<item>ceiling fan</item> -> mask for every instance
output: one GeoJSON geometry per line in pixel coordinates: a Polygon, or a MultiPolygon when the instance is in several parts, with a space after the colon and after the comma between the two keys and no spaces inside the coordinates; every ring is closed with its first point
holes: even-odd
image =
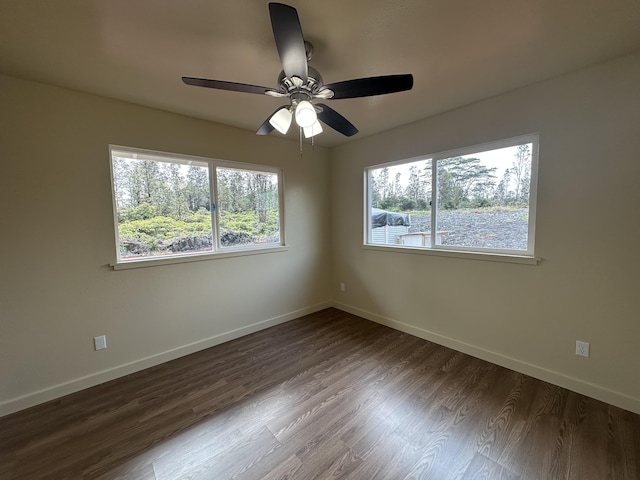
{"type": "Polygon", "coordinates": [[[313,53],[313,45],[304,41],[300,23],[296,9],[288,5],[277,3],[269,3],[269,10],[275,42],[283,68],[278,79],[279,89],[240,83],[189,77],[182,77],[184,84],[223,90],[266,95],[289,99],[289,104],[280,106],[257,130],[257,135],[267,135],[275,129],[284,134],[288,132],[293,117],[307,138],[312,137],[322,132],[321,121],[345,136],[355,135],[359,131],[352,123],[330,107],[322,103],[311,103],[316,99],[327,100],[344,99],[379,95],[410,90],[414,84],[412,74],[390,75],[355,79],[324,85],[319,72],[307,64],[313,53]]]}

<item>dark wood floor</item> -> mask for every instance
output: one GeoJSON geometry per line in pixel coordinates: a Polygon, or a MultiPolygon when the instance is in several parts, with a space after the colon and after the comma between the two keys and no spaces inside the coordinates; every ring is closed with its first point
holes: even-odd
{"type": "Polygon", "coordinates": [[[0,419],[0,479],[137,479],[144,480],[221,479],[437,479],[595,479],[640,479],[640,416],[331,308],[0,419]]]}

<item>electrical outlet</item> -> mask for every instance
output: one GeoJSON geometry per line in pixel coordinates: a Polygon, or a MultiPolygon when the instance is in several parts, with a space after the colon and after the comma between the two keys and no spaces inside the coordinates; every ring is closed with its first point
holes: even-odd
{"type": "Polygon", "coordinates": [[[589,357],[590,355],[590,344],[587,342],[577,340],[576,343],[576,355],[584,357],[589,357]]]}
{"type": "Polygon", "coordinates": [[[340,283],[340,290],[341,292],[345,292],[346,291],[345,284],[346,283],[340,283]]]}
{"type": "Polygon", "coordinates": [[[107,336],[104,335],[100,336],[94,337],[94,347],[96,351],[99,350],[108,348],[107,347],[106,341],[106,337],[107,336]]]}

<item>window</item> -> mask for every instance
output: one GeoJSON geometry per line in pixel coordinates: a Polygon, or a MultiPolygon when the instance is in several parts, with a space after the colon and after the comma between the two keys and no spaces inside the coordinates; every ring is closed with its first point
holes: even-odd
{"type": "Polygon", "coordinates": [[[527,256],[533,257],[534,247],[535,205],[538,141],[536,134],[507,140],[369,168],[366,172],[367,195],[366,244],[455,251],[527,256]]]}
{"type": "Polygon", "coordinates": [[[281,226],[281,174],[278,169],[261,166],[241,164],[123,147],[110,146],[118,262],[208,254],[216,252],[279,246],[283,245],[281,226]]]}

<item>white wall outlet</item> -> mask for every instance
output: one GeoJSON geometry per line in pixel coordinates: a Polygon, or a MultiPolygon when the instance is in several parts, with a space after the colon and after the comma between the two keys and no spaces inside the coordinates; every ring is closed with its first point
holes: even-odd
{"type": "Polygon", "coordinates": [[[590,355],[590,344],[587,342],[577,340],[576,343],[576,355],[584,357],[589,357],[590,355]]]}
{"type": "Polygon", "coordinates": [[[94,346],[96,351],[98,350],[105,349],[107,348],[106,337],[107,336],[104,335],[100,336],[94,337],[94,346]]]}
{"type": "Polygon", "coordinates": [[[340,283],[340,290],[341,292],[345,292],[346,290],[345,283],[340,283]]]}

